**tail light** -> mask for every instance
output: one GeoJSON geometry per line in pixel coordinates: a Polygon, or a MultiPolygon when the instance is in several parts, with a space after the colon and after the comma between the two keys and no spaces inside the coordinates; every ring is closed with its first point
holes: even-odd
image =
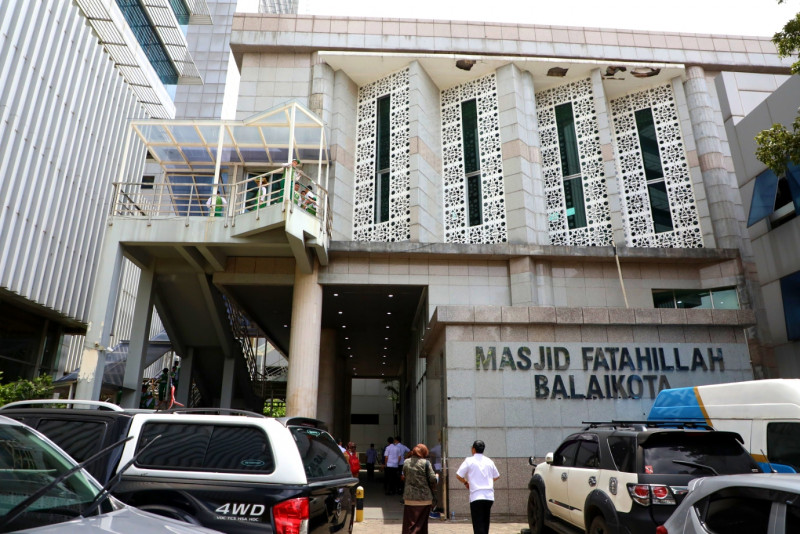
{"type": "Polygon", "coordinates": [[[663,525],[659,525],[656,529],[656,534],[669,534],[667,529],[663,525]]]}
{"type": "Polygon", "coordinates": [[[277,504],[273,507],[273,517],[275,528],[275,534],[308,534],[309,504],[307,498],[296,498],[284,501],[277,504]]]}
{"type": "Polygon", "coordinates": [[[649,506],[650,504],[659,505],[675,505],[676,501],[675,496],[669,486],[663,485],[637,484],[628,484],[628,490],[631,497],[635,502],[643,506],[649,506]]]}

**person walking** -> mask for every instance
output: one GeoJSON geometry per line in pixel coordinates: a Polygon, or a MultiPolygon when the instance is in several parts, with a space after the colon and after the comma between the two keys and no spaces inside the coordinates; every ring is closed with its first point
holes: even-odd
{"type": "Polygon", "coordinates": [[[384,459],[385,495],[393,495],[397,492],[398,478],[398,457],[394,443],[394,438],[390,437],[387,440],[387,445],[384,450],[384,459]]]}
{"type": "Polygon", "coordinates": [[[433,502],[434,489],[438,481],[438,477],[435,473],[431,463],[427,458],[429,449],[421,442],[410,451],[410,457],[404,461],[402,472],[402,477],[405,483],[403,493],[404,509],[402,534],[428,534],[428,521],[433,502]]]}
{"type": "Polygon", "coordinates": [[[367,480],[374,480],[374,470],[377,457],[377,451],[375,447],[374,443],[370,443],[370,447],[366,452],[366,458],[367,480]]]}
{"type": "Polygon", "coordinates": [[[470,508],[473,530],[473,534],[489,534],[490,514],[494,499],[494,483],[500,476],[499,472],[491,459],[484,455],[485,445],[483,441],[477,439],[472,445],[471,450],[472,456],[465,459],[456,472],[456,477],[470,491],[470,508]]]}

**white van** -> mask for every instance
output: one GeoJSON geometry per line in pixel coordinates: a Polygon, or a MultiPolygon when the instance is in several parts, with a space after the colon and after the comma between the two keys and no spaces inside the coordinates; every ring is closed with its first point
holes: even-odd
{"type": "Polygon", "coordinates": [[[658,395],[648,417],[652,421],[666,421],[673,420],[707,422],[715,429],[738,432],[743,438],[745,447],[766,472],[800,472],[800,379],[769,379],[662,390],[658,395]]]}

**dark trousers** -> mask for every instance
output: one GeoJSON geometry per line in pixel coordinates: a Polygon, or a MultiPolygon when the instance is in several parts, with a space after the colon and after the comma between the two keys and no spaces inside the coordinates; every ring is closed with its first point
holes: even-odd
{"type": "Polygon", "coordinates": [[[374,478],[374,470],[375,464],[373,463],[366,463],[367,476],[368,480],[373,480],[374,478]]]}
{"type": "Polygon", "coordinates": [[[386,480],[386,493],[390,495],[398,493],[399,473],[397,467],[385,467],[384,471],[386,480]]]}
{"type": "Polygon", "coordinates": [[[491,508],[493,504],[493,500],[475,500],[470,503],[470,510],[474,534],[488,534],[489,532],[490,518],[491,508]]]}

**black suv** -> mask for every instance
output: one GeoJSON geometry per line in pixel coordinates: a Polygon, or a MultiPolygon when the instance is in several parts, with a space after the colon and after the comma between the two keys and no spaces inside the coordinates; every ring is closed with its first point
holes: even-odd
{"type": "Polygon", "coordinates": [[[164,412],[122,409],[112,404],[89,401],[60,401],[80,408],[56,408],[53,400],[13,403],[0,408],[0,414],[16,419],[42,432],[80,463],[105,447],[126,437],[132,438],[111,455],[87,465],[87,470],[103,484],[114,477],[118,468],[132,461],[112,490],[113,496],[137,508],[232,534],[247,533],[269,534],[351,532],[357,479],[352,477],[348,464],[321,421],[305,418],[269,418],[250,412],[216,409],[187,409],[164,412]]]}
{"type": "Polygon", "coordinates": [[[651,533],[668,518],[686,494],[689,481],[695,478],[720,474],[757,473],[761,470],[743,447],[741,438],[737,433],[715,431],[702,423],[613,421],[600,423],[590,423],[580,432],[568,436],[555,452],[547,454],[546,461],[535,466],[529,485],[528,521],[532,534],[541,534],[546,526],[567,533],[584,531],[593,534],[616,534],[651,533]]]}

